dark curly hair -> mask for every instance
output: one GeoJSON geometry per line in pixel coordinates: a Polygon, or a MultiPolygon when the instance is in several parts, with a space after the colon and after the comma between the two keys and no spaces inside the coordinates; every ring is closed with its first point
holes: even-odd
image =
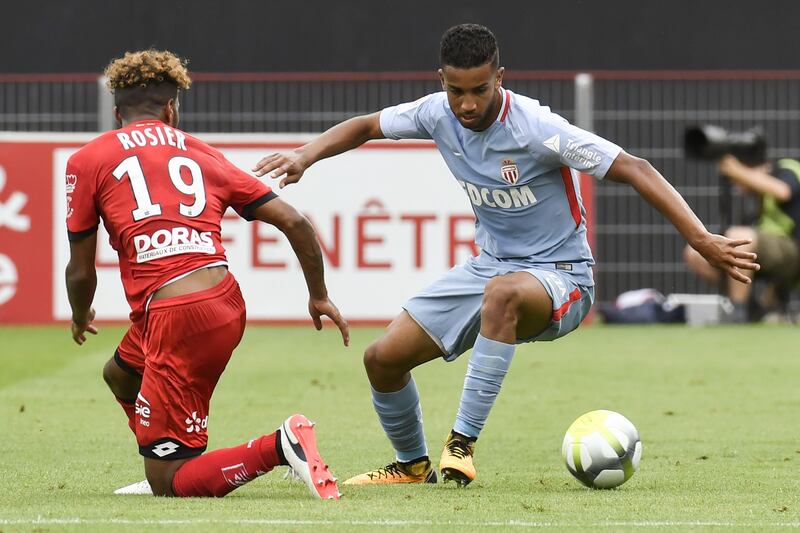
{"type": "Polygon", "coordinates": [[[441,40],[440,49],[440,61],[442,67],[447,66],[463,69],[478,67],[490,62],[495,70],[499,65],[499,50],[495,36],[489,29],[482,25],[467,23],[452,27],[446,31],[441,40]]]}
{"type": "Polygon", "coordinates": [[[171,99],[177,98],[178,90],[190,88],[191,82],[186,66],[187,61],[168,51],[149,49],[135,52],[126,52],[123,57],[114,60],[104,69],[108,87],[114,94],[115,104],[123,114],[133,108],[156,108],[164,105],[171,99]]]}

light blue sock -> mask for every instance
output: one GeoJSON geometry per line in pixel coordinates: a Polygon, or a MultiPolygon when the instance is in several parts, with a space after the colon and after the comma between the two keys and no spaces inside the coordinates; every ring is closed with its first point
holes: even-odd
{"type": "Polygon", "coordinates": [[[422,412],[417,388],[413,376],[404,388],[396,392],[382,393],[372,389],[372,395],[373,403],[381,424],[386,434],[396,451],[397,459],[402,462],[408,462],[428,454],[423,428],[422,412]]]}
{"type": "Polygon", "coordinates": [[[515,345],[488,339],[479,334],[476,340],[468,366],[460,403],[454,427],[455,431],[464,435],[477,438],[482,430],[501,387],[502,382],[508,370],[515,351],[515,345]]]}

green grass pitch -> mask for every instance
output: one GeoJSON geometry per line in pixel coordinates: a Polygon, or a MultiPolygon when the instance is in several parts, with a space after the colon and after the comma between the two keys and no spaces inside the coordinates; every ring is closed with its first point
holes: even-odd
{"type": "MultiPolygon", "coordinates": [[[[393,487],[343,487],[344,497],[338,502],[312,500],[303,484],[284,479],[280,468],[222,499],[169,499],[112,495],[113,489],[143,479],[142,463],[122,413],[103,383],[99,373],[124,330],[107,325],[81,349],[71,343],[66,327],[0,327],[0,531],[204,530],[411,530],[460,531],[502,526],[517,529],[555,527],[564,530],[769,530],[800,525],[800,331],[788,326],[723,327],[700,329],[681,327],[607,327],[597,325],[584,328],[559,341],[521,346],[476,451],[477,480],[464,490],[451,484],[393,487]],[[580,414],[600,407],[619,411],[636,423],[645,446],[640,471],[618,490],[592,491],[571,478],[561,461],[560,446],[566,428],[580,414]]],[[[274,429],[288,415],[297,410],[316,420],[321,451],[340,480],[388,462],[394,457],[374,415],[361,360],[363,348],[381,332],[375,328],[354,329],[352,347],[344,349],[333,329],[250,327],[216,390],[209,419],[210,448],[234,445],[274,429]]],[[[456,410],[467,358],[451,363],[433,362],[414,373],[420,388],[431,455],[436,461],[456,410]]]]}

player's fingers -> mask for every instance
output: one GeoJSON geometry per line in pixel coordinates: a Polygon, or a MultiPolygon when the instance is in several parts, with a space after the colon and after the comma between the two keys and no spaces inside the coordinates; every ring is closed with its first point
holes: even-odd
{"type": "Polygon", "coordinates": [[[313,323],[316,330],[321,330],[322,328],[322,324],[320,314],[315,310],[310,313],[313,323]]]}
{"type": "Polygon", "coordinates": [[[349,333],[349,326],[346,320],[345,321],[338,311],[334,308],[328,315],[335,323],[339,329],[342,335],[343,341],[345,346],[349,346],[349,342],[350,338],[349,333]]]}
{"type": "Polygon", "coordinates": [[[252,170],[260,175],[262,175],[267,172],[264,168],[275,160],[280,154],[274,153],[263,158],[256,163],[252,170]]]}
{"type": "Polygon", "coordinates": [[[285,174],[287,174],[291,166],[291,162],[283,162],[285,163],[273,165],[274,170],[271,172],[269,177],[275,179],[285,174]]]}
{"type": "Polygon", "coordinates": [[[287,175],[284,179],[280,181],[279,186],[282,189],[287,185],[295,183],[300,180],[300,175],[298,174],[289,174],[291,175],[287,175]]]}
{"type": "Polygon", "coordinates": [[[754,262],[757,260],[757,254],[750,252],[746,252],[735,250],[732,253],[734,256],[740,259],[745,259],[754,262]]]}
{"type": "Polygon", "coordinates": [[[732,265],[737,267],[737,268],[756,271],[760,270],[760,265],[756,263],[748,261],[740,260],[736,260],[731,262],[732,265]]]}
{"type": "Polygon", "coordinates": [[[733,267],[729,267],[727,270],[729,276],[737,281],[747,284],[751,284],[751,279],[743,274],[739,271],[733,267]]]}
{"type": "Polygon", "coordinates": [[[745,245],[750,244],[752,243],[752,239],[736,239],[730,241],[731,246],[736,247],[742,246],[745,245]]]}
{"type": "Polygon", "coordinates": [[[97,335],[98,331],[98,330],[96,327],[96,326],[90,324],[89,326],[88,324],[86,331],[94,335],[97,335]]]}

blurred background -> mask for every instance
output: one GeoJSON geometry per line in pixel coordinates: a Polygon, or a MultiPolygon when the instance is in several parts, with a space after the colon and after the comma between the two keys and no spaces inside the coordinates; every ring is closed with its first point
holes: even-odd
{"type": "MultiPolygon", "coordinates": [[[[0,33],[0,132],[95,132],[111,128],[110,99],[97,77],[109,60],[131,50],[149,47],[166,48],[190,59],[195,85],[182,101],[182,128],[192,133],[316,133],[354,115],[371,112],[439,90],[437,78],[439,37],[448,27],[465,21],[488,25],[498,37],[506,87],[541,101],[569,120],[623,146],[629,152],[649,160],[676,186],[711,231],[721,231],[725,215],[720,210],[720,180],[713,162],[685,159],[682,136],[689,125],[711,123],[738,131],[761,125],[768,141],[768,158],[800,157],[800,58],[795,45],[800,2],[787,0],[673,0],[661,3],[651,0],[483,1],[439,2],[408,0],[401,3],[357,0],[287,2],[211,1],[56,1],[4,2],[0,33]]],[[[682,259],[683,240],[665,220],[628,188],[602,183],[595,186],[592,207],[599,301],[611,302],[623,291],[647,287],[665,293],[708,293],[717,291],[691,274],[682,259]]],[[[730,213],[732,223],[748,223],[751,208],[735,190],[730,213]]],[[[1,203],[10,191],[0,192],[1,203]]]]}

